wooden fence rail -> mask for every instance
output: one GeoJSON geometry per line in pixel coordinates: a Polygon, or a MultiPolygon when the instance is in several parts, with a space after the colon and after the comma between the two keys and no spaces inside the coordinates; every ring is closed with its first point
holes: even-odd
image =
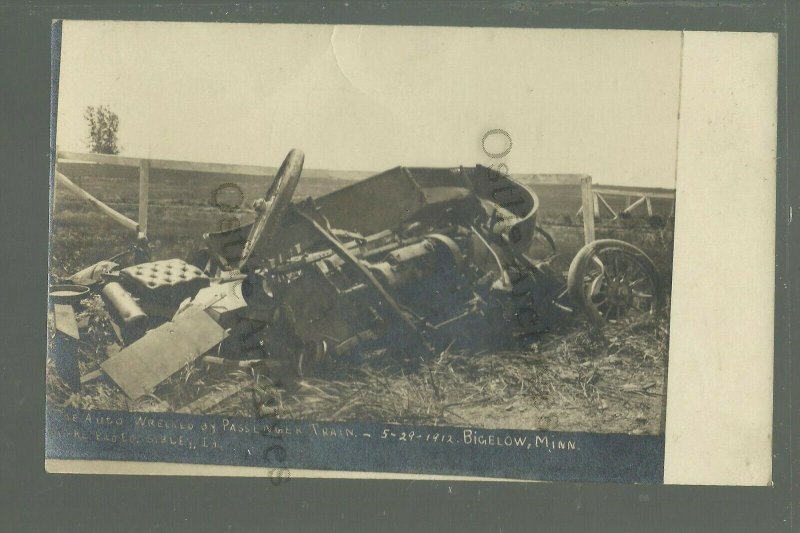
{"type": "Polygon", "coordinates": [[[84,190],[74,183],[57,169],[55,175],[56,182],[62,185],[68,190],[79,197],[89,202],[102,212],[126,228],[136,232],[140,231],[140,224],[113,209],[84,190]]]}
{"type": "Polygon", "coordinates": [[[264,166],[225,164],[171,160],[134,158],[102,154],[88,154],[72,152],[58,151],[57,156],[58,164],[82,163],[91,165],[99,168],[114,167],[120,167],[139,168],[141,161],[145,160],[149,161],[151,170],[187,172],[228,175],[265,176],[274,173],[275,168],[264,166]]]}
{"type": "MultiPolygon", "coordinates": [[[[151,180],[167,176],[216,176],[235,183],[238,177],[270,177],[277,171],[274,167],[135,158],[112,155],[69,152],[58,150],[57,154],[55,180],[69,191],[88,202],[120,224],[146,238],[148,229],[149,184],[151,180]],[[139,179],[138,222],[127,217],[93,196],[72,181],[69,176],[94,176],[139,179]]],[[[675,190],[665,189],[643,189],[632,187],[593,185],[591,176],[574,174],[544,174],[527,176],[531,183],[573,185],[581,189],[581,206],[577,213],[593,212],[594,217],[582,217],[585,243],[595,241],[595,218],[599,218],[601,205],[612,214],[614,219],[644,204],[647,208],[648,214],[652,215],[651,198],[673,199],[673,213],[675,190]],[[619,212],[614,210],[604,196],[623,196],[629,199],[627,207],[619,212]],[[639,198],[631,204],[630,198],[639,198]]]]}
{"type": "Polygon", "coordinates": [[[274,175],[275,168],[263,166],[210,163],[170,160],[135,158],[103,154],[92,154],[57,151],[56,170],[55,176],[57,183],[62,184],[67,190],[89,202],[102,212],[125,227],[138,232],[140,236],[146,237],[148,228],[149,185],[152,178],[159,178],[167,176],[179,176],[190,177],[200,175],[222,177],[227,181],[234,182],[240,177],[266,177],[274,175]],[[68,176],[116,177],[139,180],[138,222],[127,217],[93,196],[72,181],[68,176]]]}
{"type": "Polygon", "coordinates": [[[583,205],[578,209],[576,216],[581,215],[586,212],[584,208],[593,210],[594,218],[600,218],[602,214],[600,208],[601,204],[612,216],[612,220],[615,220],[624,214],[628,214],[643,204],[646,208],[648,216],[653,216],[652,198],[672,199],[671,210],[671,215],[674,215],[675,205],[675,191],[666,189],[638,189],[630,187],[623,187],[601,186],[597,185],[590,189],[593,199],[591,208],[583,205]],[[626,207],[618,212],[610,205],[604,196],[621,196],[626,198],[626,207]],[[632,197],[637,199],[631,203],[632,197]]]}

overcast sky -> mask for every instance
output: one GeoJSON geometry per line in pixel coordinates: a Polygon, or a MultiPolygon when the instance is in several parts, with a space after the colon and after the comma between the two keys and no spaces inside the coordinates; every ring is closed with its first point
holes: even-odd
{"type": "Polygon", "coordinates": [[[479,146],[484,131],[500,127],[512,134],[513,146],[505,161],[511,172],[588,173],[599,183],[674,187],[681,50],[680,32],[351,26],[68,21],[64,23],[59,91],[57,143],[62,150],[86,151],[87,126],[82,116],[87,105],[107,104],[119,115],[122,155],[226,163],[277,165],[292,146],[304,149],[308,168],[379,170],[398,165],[449,166],[491,162],[479,146]]]}

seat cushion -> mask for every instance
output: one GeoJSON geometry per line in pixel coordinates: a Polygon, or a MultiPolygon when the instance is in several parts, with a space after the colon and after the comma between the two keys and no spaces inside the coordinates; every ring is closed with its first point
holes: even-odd
{"type": "Polygon", "coordinates": [[[170,259],[140,264],[125,268],[120,271],[120,281],[134,296],[150,302],[165,305],[174,305],[189,297],[193,297],[199,290],[209,285],[210,280],[200,269],[180,259],[170,259]]]}

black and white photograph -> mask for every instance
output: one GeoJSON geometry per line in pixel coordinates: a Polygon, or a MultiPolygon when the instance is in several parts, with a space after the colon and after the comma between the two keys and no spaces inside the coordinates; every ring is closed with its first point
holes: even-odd
{"type": "MultiPolygon", "coordinates": [[[[695,75],[706,68],[708,43],[690,32],[86,21],[55,22],[47,370],[48,458],[255,466],[241,452],[254,437],[278,437],[281,453],[265,453],[279,480],[296,469],[555,480],[663,482],[668,399],[676,395],[670,366],[671,326],[677,323],[672,300],[675,238],[702,238],[703,226],[682,227],[680,187],[695,178],[691,155],[704,151],[688,127],[707,90],[695,75]]],[[[748,59],[727,56],[719,69],[746,68],[748,59]]]]}

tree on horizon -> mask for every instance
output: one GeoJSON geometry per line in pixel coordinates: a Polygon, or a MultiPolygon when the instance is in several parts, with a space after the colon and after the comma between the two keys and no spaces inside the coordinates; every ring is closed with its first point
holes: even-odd
{"type": "Polygon", "coordinates": [[[118,145],[118,134],[119,120],[118,115],[111,110],[109,106],[101,105],[96,107],[92,106],[87,106],[84,115],[89,128],[89,134],[86,141],[88,150],[93,153],[116,155],[120,153],[120,148],[118,145]]]}

